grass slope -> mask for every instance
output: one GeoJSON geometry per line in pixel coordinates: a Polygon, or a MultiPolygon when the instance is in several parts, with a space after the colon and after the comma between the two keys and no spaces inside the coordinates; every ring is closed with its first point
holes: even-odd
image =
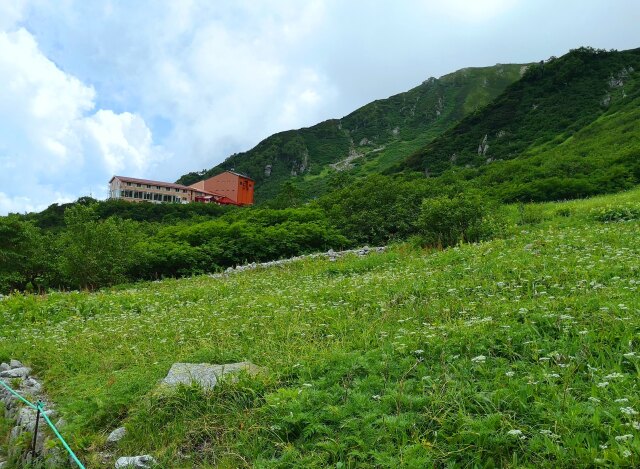
{"type": "Polygon", "coordinates": [[[144,284],[94,293],[53,293],[45,297],[14,295],[0,302],[0,359],[18,358],[33,366],[68,423],[65,431],[91,467],[101,467],[97,454],[110,430],[124,423],[129,431],[118,454],[152,453],[164,467],[518,467],[591,467],[599,464],[636,468],[640,462],[640,394],[637,387],[640,348],[640,222],[601,223],[593,215],[621,205],[640,213],[640,189],[622,194],[566,203],[507,207],[511,233],[503,239],[441,251],[420,251],[403,244],[384,254],[332,262],[315,260],[215,279],[206,276],[144,284]],[[174,361],[225,363],[247,359],[267,369],[261,376],[224,384],[209,393],[190,386],[169,393],[156,387],[174,361]]]}
{"type": "Polygon", "coordinates": [[[309,195],[317,195],[326,190],[327,178],[333,170],[330,165],[343,161],[350,155],[355,158],[349,164],[359,168],[355,175],[381,171],[401,161],[408,154],[420,148],[468,114],[487,104],[510,84],[519,79],[523,66],[516,64],[501,64],[490,67],[463,69],[437,79],[431,78],[409,91],[370,103],[342,118],[325,121],[312,127],[278,133],[264,140],[251,150],[233,155],[216,167],[196,173],[190,173],[181,177],[177,182],[189,184],[229,169],[245,173],[256,179],[256,200],[266,200],[277,195],[281,183],[290,180],[298,182],[309,195]],[[271,166],[271,176],[264,175],[267,164],[271,166]]]}
{"type": "MultiPolygon", "coordinates": [[[[522,159],[532,155],[550,152],[549,157],[560,157],[562,150],[553,154],[553,147],[570,141],[575,134],[590,126],[601,117],[636,108],[640,94],[640,49],[607,52],[583,48],[574,50],[562,57],[530,67],[523,78],[510,86],[489,105],[470,115],[422,149],[409,156],[404,163],[404,167],[419,171],[427,169],[433,174],[439,174],[452,167],[479,167],[500,160],[522,159]],[[488,144],[487,150],[479,150],[483,141],[488,144]]],[[[580,150],[566,152],[574,156],[580,150]]],[[[627,128],[625,132],[633,131],[637,136],[637,131],[627,128]]],[[[596,145],[599,140],[595,139],[590,145],[596,145]]],[[[589,133],[583,132],[583,137],[589,133]]]]}

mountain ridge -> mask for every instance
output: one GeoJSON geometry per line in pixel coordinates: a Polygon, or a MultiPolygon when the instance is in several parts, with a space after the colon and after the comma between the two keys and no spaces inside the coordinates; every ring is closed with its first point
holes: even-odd
{"type": "Polygon", "coordinates": [[[298,181],[312,195],[322,193],[326,188],[327,181],[331,173],[367,165],[365,169],[354,173],[379,172],[400,161],[409,151],[418,149],[465,116],[490,102],[507,86],[519,78],[529,64],[497,64],[489,67],[467,67],[437,78],[431,77],[410,90],[373,101],[338,119],[329,119],[309,127],[279,132],[264,139],[250,150],[232,155],[223,162],[208,170],[188,173],[178,179],[179,183],[187,185],[230,169],[242,172],[257,180],[257,200],[275,197],[281,184],[290,180],[298,181]]]}

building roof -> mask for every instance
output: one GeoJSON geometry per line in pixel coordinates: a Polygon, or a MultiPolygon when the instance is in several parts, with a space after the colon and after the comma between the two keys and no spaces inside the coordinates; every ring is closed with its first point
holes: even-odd
{"type": "Polygon", "coordinates": [[[230,170],[226,170],[222,173],[227,172],[233,174],[240,177],[248,179],[254,181],[254,179],[244,174],[240,173],[230,170]]]}
{"type": "MultiPolygon", "coordinates": [[[[124,182],[128,182],[140,184],[151,185],[174,188],[178,189],[199,190],[197,189],[179,184],[150,180],[120,176],[113,176],[109,181],[110,184],[116,178],[124,182]]],[[[206,192],[205,190],[200,192],[206,192]]]]}

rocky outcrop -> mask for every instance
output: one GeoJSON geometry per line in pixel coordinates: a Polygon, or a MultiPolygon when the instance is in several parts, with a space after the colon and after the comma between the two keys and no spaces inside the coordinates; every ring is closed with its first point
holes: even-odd
{"type": "Polygon", "coordinates": [[[485,134],[485,135],[478,148],[478,155],[482,156],[486,155],[487,152],[489,148],[488,139],[488,135],[485,134]]]}
{"type": "Polygon", "coordinates": [[[272,165],[268,164],[265,166],[264,173],[265,177],[270,177],[272,170],[272,165]]]}

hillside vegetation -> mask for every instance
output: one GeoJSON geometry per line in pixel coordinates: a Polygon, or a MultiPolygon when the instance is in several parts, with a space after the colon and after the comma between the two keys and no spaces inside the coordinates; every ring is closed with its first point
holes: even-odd
{"type": "Polygon", "coordinates": [[[233,155],[214,168],[184,175],[177,182],[187,185],[232,168],[256,179],[256,199],[260,201],[275,198],[284,182],[293,181],[303,186],[308,196],[321,194],[327,190],[327,185],[337,170],[357,169],[349,172],[355,175],[379,172],[399,162],[409,154],[423,146],[463,117],[488,103],[522,75],[527,66],[513,64],[501,64],[490,67],[478,68],[466,68],[439,78],[431,78],[409,91],[370,103],[342,118],[329,120],[311,127],[278,133],[264,140],[251,150],[233,155]]]}
{"type": "Polygon", "coordinates": [[[470,115],[420,150],[412,154],[397,169],[408,168],[435,176],[443,174],[464,180],[476,180],[475,184],[495,193],[503,200],[556,200],[626,189],[640,182],[640,131],[637,125],[640,103],[640,49],[618,52],[609,52],[583,48],[574,50],[564,56],[529,67],[523,78],[511,85],[489,105],[470,115]]]}
{"type": "Polygon", "coordinates": [[[640,189],[632,192],[574,202],[504,207],[505,230],[501,238],[477,244],[461,244],[445,250],[423,250],[404,243],[382,254],[331,261],[313,260],[215,278],[206,276],[141,284],[96,292],[51,293],[45,296],[15,294],[0,301],[0,361],[15,357],[34,367],[67,422],[64,433],[90,467],[102,467],[99,454],[109,431],[123,424],[129,429],[118,454],[153,454],[163,467],[544,467],[638,466],[640,462],[640,395],[638,391],[640,332],[640,189]],[[261,375],[224,383],[208,393],[194,386],[164,392],[156,386],[174,362],[228,363],[249,360],[265,369],[261,375]]]}

